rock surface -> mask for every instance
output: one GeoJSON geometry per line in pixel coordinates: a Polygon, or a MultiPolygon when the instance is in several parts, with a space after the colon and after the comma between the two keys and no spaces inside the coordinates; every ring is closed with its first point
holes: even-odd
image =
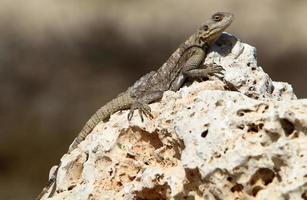
{"type": "Polygon", "coordinates": [[[223,66],[225,70],[224,82],[215,77],[210,80],[201,82],[194,82],[182,88],[177,92],[165,92],[162,100],[151,105],[154,119],[146,119],[142,124],[136,112],[132,122],[127,122],[127,111],[116,112],[107,123],[101,122],[78,148],[71,153],[63,156],[57,179],[57,191],[51,199],[74,199],[79,200],[95,199],[99,200],[120,199],[270,199],[307,199],[307,99],[297,100],[290,84],[279,82],[273,82],[270,78],[257,63],[255,48],[241,42],[231,35],[223,34],[206,58],[205,63],[210,63],[214,62],[223,66]]]}

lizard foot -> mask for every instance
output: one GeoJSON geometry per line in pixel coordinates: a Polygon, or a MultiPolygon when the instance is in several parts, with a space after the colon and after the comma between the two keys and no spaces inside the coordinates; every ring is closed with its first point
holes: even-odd
{"type": "Polygon", "coordinates": [[[134,102],[130,109],[129,113],[128,114],[128,120],[130,121],[132,119],[134,112],[134,110],[138,109],[140,117],[142,122],[144,121],[143,114],[147,117],[153,118],[153,115],[151,113],[151,109],[148,104],[142,103],[138,101],[137,101],[135,102],[134,102]]]}
{"type": "Polygon", "coordinates": [[[223,76],[223,71],[225,71],[223,67],[214,63],[213,64],[209,64],[203,65],[203,67],[207,67],[203,69],[202,76],[205,77],[216,76],[218,77],[223,76]]]}

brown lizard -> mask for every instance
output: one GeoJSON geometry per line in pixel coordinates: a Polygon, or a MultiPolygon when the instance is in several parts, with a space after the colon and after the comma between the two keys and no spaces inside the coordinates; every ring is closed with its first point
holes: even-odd
{"type": "MultiPolygon", "coordinates": [[[[125,91],[99,109],[87,122],[70,147],[68,153],[74,150],[86,137],[98,123],[108,118],[114,113],[120,110],[129,109],[128,120],[131,120],[134,110],[138,109],[142,122],[143,120],[143,114],[148,117],[152,117],[150,108],[148,104],[156,101],[162,98],[163,92],[168,90],[177,91],[183,84],[186,78],[206,78],[213,75],[221,75],[223,68],[220,66],[212,64],[210,65],[204,65],[202,64],[210,46],[217,40],[222,33],[231,23],[233,19],[233,14],[222,12],[216,13],[209,19],[193,34],[183,43],[179,47],[157,71],[153,71],[143,76],[125,91]]],[[[55,183],[57,172],[57,168],[41,193],[36,199],[40,199],[43,195],[47,193],[51,186],[54,184],[53,188],[49,195],[50,198],[56,189],[55,183]]]]}

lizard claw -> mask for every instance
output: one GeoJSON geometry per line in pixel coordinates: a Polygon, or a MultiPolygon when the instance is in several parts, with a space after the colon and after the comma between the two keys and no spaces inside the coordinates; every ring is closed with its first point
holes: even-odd
{"type": "Polygon", "coordinates": [[[197,78],[204,79],[202,78],[210,79],[211,76],[215,76],[219,78],[223,77],[224,73],[223,75],[224,68],[221,66],[214,63],[212,64],[206,64],[201,67],[197,69],[193,69],[186,71],[182,72],[189,77],[196,78],[197,78]]]}
{"type": "Polygon", "coordinates": [[[222,76],[224,75],[223,72],[224,71],[226,70],[221,66],[214,63],[215,64],[204,65],[207,67],[205,68],[207,76],[213,76],[215,75],[222,76]]]}
{"type": "Polygon", "coordinates": [[[151,113],[151,109],[149,105],[142,103],[137,101],[137,102],[134,103],[131,107],[127,117],[130,122],[133,116],[135,108],[136,109],[138,109],[141,120],[143,123],[144,119],[143,114],[147,117],[153,118],[153,115],[151,113]]]}

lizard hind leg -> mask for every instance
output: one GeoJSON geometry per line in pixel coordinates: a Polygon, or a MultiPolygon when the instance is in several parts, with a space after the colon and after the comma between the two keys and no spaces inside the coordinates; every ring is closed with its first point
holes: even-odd
{"type": "Polygon", "coordinates": [[[151,113],[151,109],[148,104],[140,102],[141,101],[135,101],[131,107],[127,117],[128,117],[129,122],[132,118],[134,113],[134,110],[138,109],[141,120],[143,123],[144,119],[143,114],[147,117],[153,118],[153,115],[151,113]]]}
{"type": "Polygon", "coordinates": [[[144,121],[144,119],[143,115],[147,116],[145,117],[153,118],[153,116],[151,113],[151,109],[149,105],[148,104],[152,102],[156,101],[162,98],[163,94],[163,92],[161,91],[149,91],[151,92],[146,92],[146,93],[142,95],[142,97],[136,99],[132,105],[128,114],[128,119],[130,122],[132,118],[135,110],[138,109],[139,114],[142,122],[144,121]]]}

